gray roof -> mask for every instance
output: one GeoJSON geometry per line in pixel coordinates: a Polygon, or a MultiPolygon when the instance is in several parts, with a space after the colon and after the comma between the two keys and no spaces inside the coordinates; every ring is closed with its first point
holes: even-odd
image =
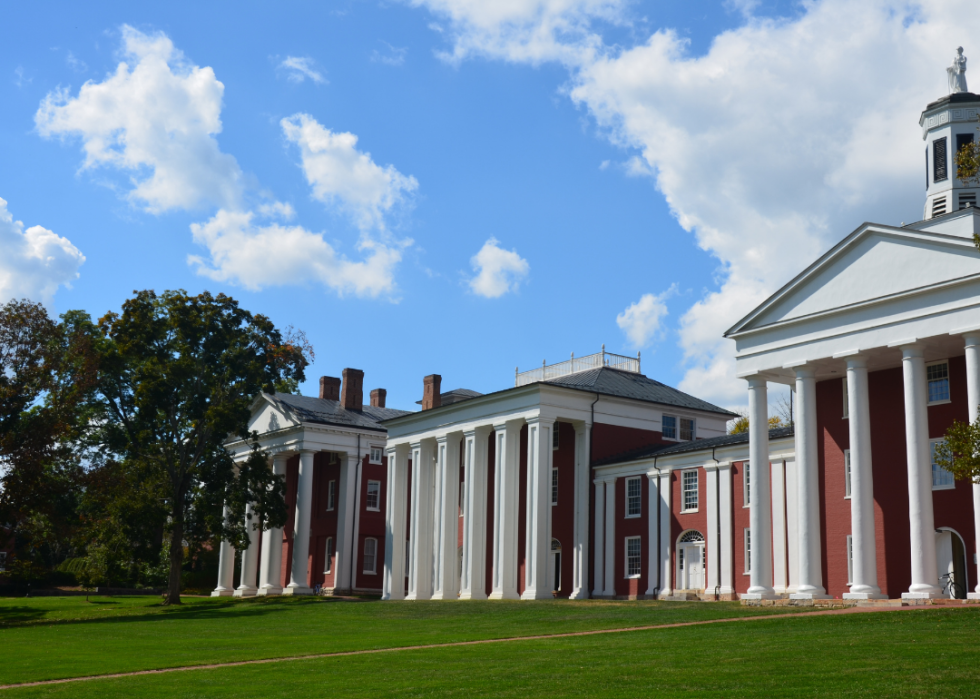
{"type": "Polygon", "coordinates": [[[606,367],[601,367],[567,375],[553,380],[542,382],[546,384],[607,395],[708,412],[734,418],[737,414],[673,388],[643,375],[606,367]]]}
{"type": "MultiPolygon", "coordinates": [[[[598,466],[635,461],[651,457],[699,451],[722,447],[748,443],[749,439],[749,432],[737,433],[711,438],[671,444],[658,444],[629,451],[596,461],[593,465],[598,466]]],[[[794,436],[794,426],[774,428],[769,431],[769,439],[778,439],[794,436]]]]}
{"type": "Polygon", "coordinates": [[[280,405],[304,422],[362,428],[386,433],[387,429],[378,422],[409,414],[409,411],[375,407],[365,404],[360,411],[345,409],[339,401],[282,393],[272,395],[266,394],[266,398],[280,405]]]}
{"type": "MultiPolygon", "coordinates": [[[[441,405],[449,405],[484,395],[484,394],[469,389],[461,388],[440,393],[440,401],[441,405]]],[[[419,400],[415,403],[421,405],[423,401],[419,400]]]]}

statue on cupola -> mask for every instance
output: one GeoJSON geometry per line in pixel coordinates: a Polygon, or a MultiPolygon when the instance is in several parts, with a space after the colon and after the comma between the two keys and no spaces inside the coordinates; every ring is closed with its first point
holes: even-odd
{"type": "Polygon", "coordinates": [[[963,47],[958,47],[951,64],[947,69],[949,94],[968,92],[966,77],[966,71],[967,59],[963,54],[963,47]]]}

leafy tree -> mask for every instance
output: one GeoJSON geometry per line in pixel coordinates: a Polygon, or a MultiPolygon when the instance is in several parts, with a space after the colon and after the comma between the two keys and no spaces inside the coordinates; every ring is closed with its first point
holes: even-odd
{"type": "Polygon", "coordinates": [[[251,402],[260,391],[272,391],[279,381],[304,379],[304,370],[313,355],[309,347],[285,339],[267,317],[246,312],[229,296],[203,293],[194,297],[181,290],[165,292],[141,291],[124,303],[121,313],[109,313],[98,322],[105,340],[100,376],[99,399],[100,440],[106,451],[116,454],[128,481],[140,484],[141,497],[158,499],[162,524],[169,535],[169,572],[166,604],[179,604],[185,541],[209,539],[216,534],[243,548],[249,536],[244,522],[246,503],[254,503],[252,529],[282,526],[286,521],[284,480],[271,474],[266,455],[259,451],[248,429],[251,402]],[[231,435],[252,441],[252,453],[243,463],[235,464],[223,445],[231,435]],[[223,503],[230,509],[227,522],[222,515],[223,503]]]}
{"type": "MultiPolygon", "coordinates": [[[[728,434],[732,435],[746,433],[749,429],[750,422],[748,414],[740,413],[738,417],[732,420],[730,424],[728,434]]],[[[769,416],[768,422],[768,426],[770,430],[781,427],[788,426],[781,417],[777,415],[769,416]]]]}
{"type": "Polygon", "coordinates": [[[934,458],[937,464],[952,474],[956,480],[969,481],[980,484],[980,415],[973,423],[956,421],[947,429],[944,441],[937,444],[934,458]]]}

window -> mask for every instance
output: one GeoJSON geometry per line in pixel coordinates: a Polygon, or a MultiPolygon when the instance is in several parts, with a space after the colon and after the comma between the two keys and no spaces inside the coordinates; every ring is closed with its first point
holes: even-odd
{"type": "Polygon", "coordinates": [[[844,452],[845,480],[845,499],[850,499],[852,490],[851,487],[851,455],[849,449],[845,449],[844,452]]]}
{"type": "Polygon", "coordinates": [[[954,489],[955,485],[953,474],[946,470],[936,463],[936,451],[937,447],[943,440],[934,440],[930,443],[932,467],[932,484],[933,490],[954,489]]]}
{"type": "Polygon", "coordinates": [[[744,528],[744,548],[745,552],[744,563],[744,573],[748,575],[751,571],[751,528],[744,528]]]}
{"type": "Polygon", "coordinates": [[[552,450],[559,450],[559,423],[555,422],[552,429],[552,450]]]}
{"type": "Polygon", "coordinates": [[[636,536],[625,538],[626,554],[626,565],[625,578],[639,578],[641,574],[641,537],[636,536]]]}
{"type": "Polygon", "coordinates": [[[843,419],[849,419],[849,399],[847,379],[845,376],[842,380],[843,392],[843,410],[842,415],[843,419]]]}
{"type": "Polygon", "coordinates": [[[680,439],[684,441],[693,441],[695,438],[695,419],[681,418],[680,421],[680,439]]]}
{"type": "Polygon", "coordinates": [[[326,542],[325,559],[325,567],[324,574],[332,574],[332,561],[334,553],[333,546],[333,537],[328,537],[326,542]]]}
{"type": "Polygon", "coordinates": [[[932,204],[932,217],[935,217],[943,215],[947,212],[947,198],[946,194],[934,198],[932,204]]]}
{"type": "Polygon", "coordinates": [[[4,572],[6,570],[6,566],[7,552],[0,552],[0,572],[4,572]]]}
{"type": "Polygon", "coordinates": [[[750,476],[750,463],[747,461],[743,463],[743,506],[748,507],[751,503],[750,476]]]}
{"type": "Polygon", "coordinates": [[[327,506],[326,509],[328,511],[333,511],[335,508],[336,484],[336,480],[332,480],[328,482],[327,506]]]}
{"type": "Polygon", "coordinates": [[[933,181],[938,182],[947,180],[948,176],[947,171],[947,142],[945,137],[934,140],[933,145],[933,181]]]}
{"type": "Polygon", "coordinates": [[[698,470],[687,470],[682,472],[683,512],[696,512],[699,506],[698,495],[698,470]]]}
{"type": "Polygon", "coordinates": [[[941,362],[933,363],[926,366],[927,379],[928,383],[928,404],[945,403],[950,401],[950,391],[948,371],[948,364],[945,360],[941,362]]]}
{"type": "Polygon", "coordinates": [[[675,416],[662,415],[662,435],[664,439],[677,439],[677,420],[675,416]]]}
{"type": "Polygon", "coordinates": [[[382,447],[378,446],[372,446],[370,450],[370,455],[369,462],[373,464],[381,464],[383,457],[383,451],[382,447]]]}
{"type": "Polygon", "coordinates": [[[381,484],[380,481],[374,480],[369,480],[367,486],[366,509],[370,511],[379,511],[380,495],[381,484]]]}
{"type": "Polygon", "coordinates": [[[959,153],[962,149],[965,146],[973,143],[974,139],[974,134],[970,133],[966,134],[956,134],[956,152],[959,153]]]}
{"type": "Polygon", "coordinates": [[[377,544],[377,539],[373,538],[366,538],[364,541],[363,566],[363,574],[376,574],[377,544]]]}
{"type": "Polygon", "coordinates": [[[641,477],[626,478],[626,518],[639,517],[641,514],[641,477]]]}
{"type": "Polygon", "coordinates": [[[553,467],[552,470],[551,493],[551,504],[555,507],[558,503],[558,468],[553,467]]]}
{"type": "Polygon", "coordinates": [[[459,513],[460,517],[464,516],[465,499],[466,497],[465,481],[460,480],[459,513]]]}
{"type": "Polygon", "coordinates": [[[975,192],[971,192],[969,193],[963,193],[959,194],[958,205],[958,209],[963,209],[977,206],[977,196],[975,192]]]}
{"type": "Polygon", "coordinates": [[[852,535],[847,535],[846,539],[847,555],[847,585],[853,585],[853,545],[852,535]]]}

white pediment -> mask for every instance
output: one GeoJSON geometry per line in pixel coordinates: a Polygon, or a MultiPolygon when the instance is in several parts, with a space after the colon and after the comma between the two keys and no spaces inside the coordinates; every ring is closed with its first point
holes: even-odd
{"type": "Polygon", "coordinates": [[[980,274],[980,255],[971,240],[932,233],[880,227],[866,227],[857,231],[820,259],[731,330],[733,334],[804,317],[812,316],[925,289],[980,274]]]}
{"type": "Polygon", "coordinates": [[[289,427],[296,426],[299,422],[268,402],[264,400],[255,405],[249,424],[249,430],[262,434],[273,432],[289,427]]]}

